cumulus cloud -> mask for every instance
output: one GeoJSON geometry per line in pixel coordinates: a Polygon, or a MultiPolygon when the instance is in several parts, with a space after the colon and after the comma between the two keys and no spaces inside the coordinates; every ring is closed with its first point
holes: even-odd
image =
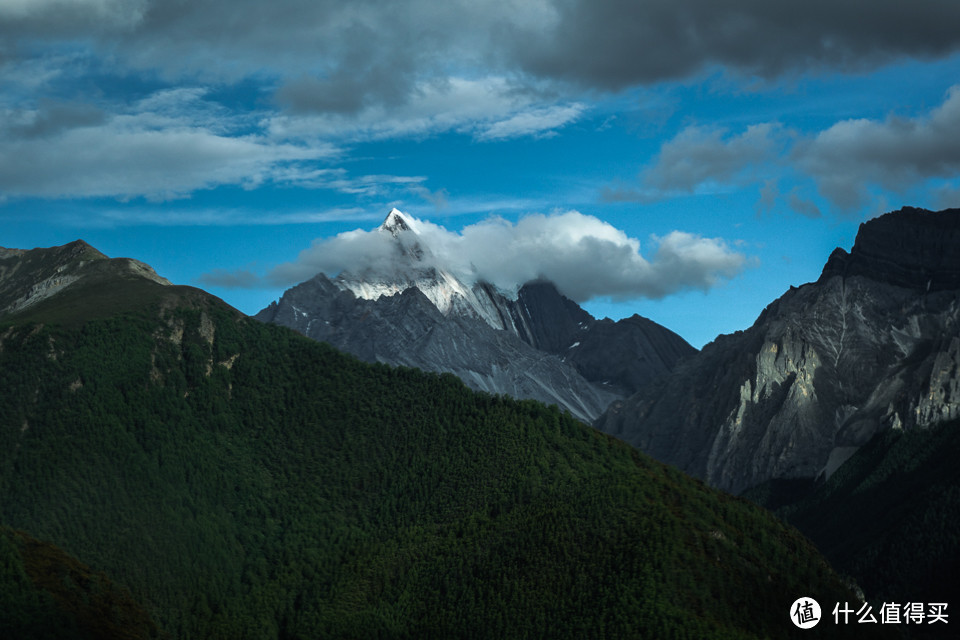
{"type": "MultiPolygon", "coordinates": [[[[731,249],[723,240],[674,231],[661,238],[651,237],[644,257],[640,242],[602,220],[574,211],[549,215],[536,214],[523,217],[515,224],[498,217],[465,227],[459,234],[425,221],[415,220],[419,236],[404,238],[407,243],[416,241],[427,250],[425,260],[434,266],[447,270],[468,282],[487,281],[509,292],[532,280],[549,279],[567,296],[579,302],[598,297],[611,297],[615,299],[660,298],[685,289],[706,290],[741,272],[747,262],[745,256],[731,249]]],[[[345,270],[355,273],[391,273],[402,266],[396,238],[376,230],[356,230],[316,241],[293,262],[278,266],[267,276],[274,285],[287,286],[308,279],[320,271],[333,276],[345,270]]]]}
{"type": "MultiPolygon", "coordinates": [[[[803,3],[697,0],[446,0],[351,0],[207,0],[199,3],[158,0],[7,0],[0,3],[0,78],[9,97],[0,109],[7,122],[0,165],[0,190],[7,194],[59,197],[73,195],[168,198],[223,184],[254,185],[286,177],[306,185],[318,169],[299,165],[331,153],[331,146],[456,131],[489,142],[526,136],[545,137],[584,117],[587,97],[670,80],[683,80],[720,68],[734,76],[773,78],[814,69],[864,70],[901,58],[939,58],[960,50],[960,4],[933,0],[809,0],[803,3]],[[199,83],[238,91],[229,117],[195,95],[191,120],[142,103],[139,111],[98,103],[85,111],[64,96],[123,93],[131,78],[144,71],[145,83],[180,87],[184,94],[152,97],[184,101],[199,83]],[[60,104],[33,104],[39,89],[60,104]],[[117,176],[128,167],[129,182],[121,185],[117,176]],[[239,110],[251,121],[234,123],[239,110]]],[[[668,144],[644,174],[640,187],[606,190],[606,200],[653,199],[677,193],[693,193],[714,185],[771,177],[751,174],[783,144],[782,131],[770,123],[738,133],[722,128],[689,127],[668,144]]],[[[797,151],[801,169],[817,179],[824,197],[848,207],[864,198],[862,189],[832,173],[831,151],[856,159],[870,154],[870,146],[850,141],[872,139],[880,158],[860,176],[875,182],[906,184],[917,175],[943,175],[955,162],[945,150],[934,150],[945,164],[938,168],[918,157],[912,169],[883,160],[886,150],[912,141],[917,151],[928,147],[933,138],[898,128],[893,121],[845,121],[797,151]]],[[[939,115],[917,126],[935,130],[939,115]]]]}
{"type": "Polygon", "coordinates": [[[794,148],[793,158],[800,169],[814,178],[821,194],[842,209],[855,210],[864,206],[868,199],[868,186],[873,185],[899,192],[933,178],[953,178],[960,175],[960,129],[960,85],[950,88],[943,103],[928,114],[913,118],[892,115],[883,120],[858,119],[841,121],[794,148]]]}
{"type": "Polygon", "coordinates": [[[663,144],[652,165],[642,172],[641,181],[649,198],[653,198],[678,193],[693,193],[706,186],[718,184],[726,184],[747,178],[751,170],[777,159],[784,144],[784,133],[780,126],[774,123],[763,123],[750,126],[740,135],[731,135],[726,129],[697,126],[687,127],[671,140],[663,144]]]}
{"type": "Polygon", "coordinates": [[[496,139],[501,131],[543,132],[549,119],[564,124],[576,116],[568,88],[610,91],[688,77],[719,66],[739,75],[771,77],[812,68],[859,69],[874,67],[901,56],[930,57],[946,55],[960,48],[960,4],[934,0],[866,0],[789,2],[689,0],[448,0],[439,4],[432,0],[279,0],[266,4],[258,0],[207,0],[203,2],[173,2],[161,0],[8,0],[0,4],[0,34],[12,51],[30,51],[17,43],[55,41],[85,47],[122,75],[132,70],[158,71],[169,81],[228,83],[250,78],[265,79],[289,118],[326,115],[330,124],[357,119],[356,126],[372,128],[381,109],[395,120],[388,130],[401,130],[393,111],[413,107],[411,128],[446,125],[444,119],[417,119],[418,106],[451,98],[454,111],[465,109],[457,83],[480,83],[500,101],[532,88],[543,96],[561,96],[560,101],[525,101],[533,107],[487,113],[478,135],[496,139]]]}
{"type": "Polygon", "coordinates": [[[813,219],[824,213],[812,195],[814,189],[825,202],[842,212],[877,209],[877,192],[905,193],[912,188],[928,187],[933,206],[950,201],[955,188],[950,182],[960,177],[960,147],[954,142],[960,138],[960,84],[948,90],[942,103],[925,114],[909,117],[892,114],[884,119],[853,119],[840,121],[822,130],[805,133],[773,123],[752,124],[739,133],[726,129],[690,125],[662,145],[650,164],[641,170],[637,185],[612,184],[600,190],[603,201],[651,201],[679,195],[698,194],[752,184],[758,188],[758,212],[772,211],[778,202],[793,212],[813,219]],[[786,193],[780,193],[780,180],[800,181],[786,193]]]}
{"type": "Polygon", "coordinates": [[[742,133],[736,134],[725,128],[696,125],[688,126],[662,145],[650,164],[641,170],[637,187],[622,184],[608,185],[601,189],[600,197],[603,202],[650,202],[680,195],[700,194],[765,180],[767,184],[762,190],[760,208],[769,209],[776,194],[776,179],[768,176],[771,167],[782,163],[783,155],[794,133],[775,123],[761,123],[748,126],[742,133]]]}
{"type": "Polygon", "coordinates": [[[566,79],[589,87],[610,89],[688,76],[716,64],[741,74],[772,77],[785,72],[815,68],[861,69],[885,63],[895,56],[932,57],[957,49],[960,37],[951,27],[960,17],[960,6],[934,0],[905,4],[896,0],[850,0],[839,3],[828,0],[809,0],[805,2],[764,2],[760,0],[649,0],[641,3],[633,0],[575,0],[553,3],[556,18],[545,28],[532,32],[513,27],[507,45],[514,60],[536,76],[566,79]]]}

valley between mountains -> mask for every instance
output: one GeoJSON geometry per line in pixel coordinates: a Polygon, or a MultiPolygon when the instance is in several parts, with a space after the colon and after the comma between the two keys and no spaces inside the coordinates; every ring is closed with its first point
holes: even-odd
{"type": "MultiPolygon", "coordinates": [[[[822,276],[773,300],[752,326],[696,350],[670,330],[642,317],[597,320],[544,279],[507,292],[442,263],[409,215],[392,210],[377,231],[393,257],[376,267],[312,277],[251,318],[197,288],[173,285],[140,261],[108,257],[82,241],[45,249],[0,249],[0,630],[11,637],[146,638],[592,637],[761,638],[795,637],[787,608],[801,596],[855,608],[893,602],[960,603],[960,480],[957,463],[960,414],[960,212],[901,209],[862,224],[854,246],[826,257],[822,276]]],[[[810,637],[950,637],[947,625],[818,625],[810,637]]]]}

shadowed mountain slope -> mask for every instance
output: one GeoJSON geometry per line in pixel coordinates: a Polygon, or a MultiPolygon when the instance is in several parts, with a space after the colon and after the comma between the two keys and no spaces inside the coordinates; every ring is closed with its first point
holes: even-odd
{"type": "MultiPolygon", "coordinates": [[[[27,531],[106,571],[144,604],[164,632],[175,638],[627,637],[742,638],[784,637],[793,627],[786,610],[802,594],[827,602],[855,599],[803,536],[746,502],[717,492],[556,411],[533,401],[516,401],[473,392],[452,376],[367,364],[282,328],[248,320],[214,298],[187,288],[171,290],[181,298],[78,323],[60,324],[57,308],[24,323],[6,320],[0,329],[0,523],[27,531]]],[[[823,625],[813,637],[841,637],[837,628],[823,625]]]]}

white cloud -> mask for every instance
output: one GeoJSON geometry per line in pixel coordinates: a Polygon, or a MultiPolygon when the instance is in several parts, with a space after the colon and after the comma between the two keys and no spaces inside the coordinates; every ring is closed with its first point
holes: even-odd
{"type": "MultiPolygon", "coordinates": [[[[736,276],[746,265],[745,256],[730,249],[723,240],[676,231],[661,238],[651,238],[648,257],[642,256],[640,242],[604,221],[575,211],[549,215],[535,214],[523,217],[515,224],[500,218],[491,218],[456,233],[426,221],[416,221],[420,234],[418,241],[429,250],[427,260],[469,281],[481,280],[490,282],[507,291],[514,291],[524,283],[539,279],[551,280],[567,296],[581,302],[597,297],[612,297],[616,299],[660,298],[685,289],[709,289],[724,279],[736,276]]],[[[397,267],[396,241],[388,234],[360,229],[317,241],[294,261],[275,268],[268,277],[273,284],[286,286],[308,279],[320,271],[333,276],[343,270],[389,272],[397,267]]]]}
{"type": "MultiPolygon", "coordinates": [[[[580,103],[542,106],[536,93],[521,87],[500,75],[473,79],[456,77],[419,82],[403,100],[388,104],[371,103],[353,112],[342,112],[336,109],[311,111],[307,109],[275,115],[268,120],[270,134],[277,139],[326,139],[356,141],[377,140],[400,137],[416,137],[451,131],[471,134],[483,141],[529,136],[543,136],[577,119],[586,108],[580,103]]],[[[322,93],[330,89],[308,82],[300,93],[318,92],[322,93]]]]}
{"type": "Polygon", "coordinates": [[[4,152],[0,157],[0,194],[5,196],[80,197],[146,198],[161,200],[183,197],[194,191],[228,184],[252,187],[265,182],[297,182],[313,169],[304,164],[333,156],[338,151],[330,144],[303,145],[277,142],[258,134],[237,134],[244,122],[234,122],[214,105],[204,102],[202,90],[185,88],[153,94],[122,113],[108,114],[90,105],[53,104],[44,109],[8,111],[7,130],[0,129],[4,152]]]}
{"type": "Polygon", "coordinates": [[[7,142],[0,163],[0,193],[10,196],[135,198],[141,196],[159,200],[182,197],[193,191],[225,184],[238,184],[249,188],[270,180],[279,166],[289,170],[291,163],[321,158],[330,154],[329,150],[308,148],[287,144],[277,145],[258,137],[226,137],[198,128],[174,128],[158,130],[147,128],[136,118],[118,117],[103,125],[73,129],[55,138],[27,139],[7,142]]]}
{"type": "Polygon", "coordinates": [[[503,120],[498,121],[481,128],[476,137],[480,140],[487,141],[529,136],[550,135],[555,134],[556,129],[560,128],[578,119],[585,108],[582,104],[577,103],[570,105],[560,105],[531,109],[519,112],[503,120]]]}

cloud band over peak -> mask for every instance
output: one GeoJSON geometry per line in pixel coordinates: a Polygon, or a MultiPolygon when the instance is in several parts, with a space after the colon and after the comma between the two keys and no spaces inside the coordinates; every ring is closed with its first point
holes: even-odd
{"type": "MultiPolygon", "coordinates": [[[[426,221],[417,220],[422,245],[430,249],[426,260],[468,282],[487,281],[510,293],[531,280],[545,279],[554,283],[562,293],[579,302],[606,296],[614,299],[659,298],[687,289],[706,290],[740,273],[748,262],[744,255],[730,249],[725,241],[675,230],[661,238],[651,237],[647,258],[641,252],[641,242],[600,219],[574,211],[528,215],[513,223],[496,216],[468,226],[458,233],[426,221]]],[[[380,273],[405,266],[394,262],[397,257],[392,236],[374,231],[356,230],[316,241],[294,261],[278,266],[267,277],[274,285],[289,286],[323,272],[332,276],[346,270],[357,273],[370,269],[380,273]]],[[[233,278],[232,283],[249,283],[249,278],[233,278]]]]}

